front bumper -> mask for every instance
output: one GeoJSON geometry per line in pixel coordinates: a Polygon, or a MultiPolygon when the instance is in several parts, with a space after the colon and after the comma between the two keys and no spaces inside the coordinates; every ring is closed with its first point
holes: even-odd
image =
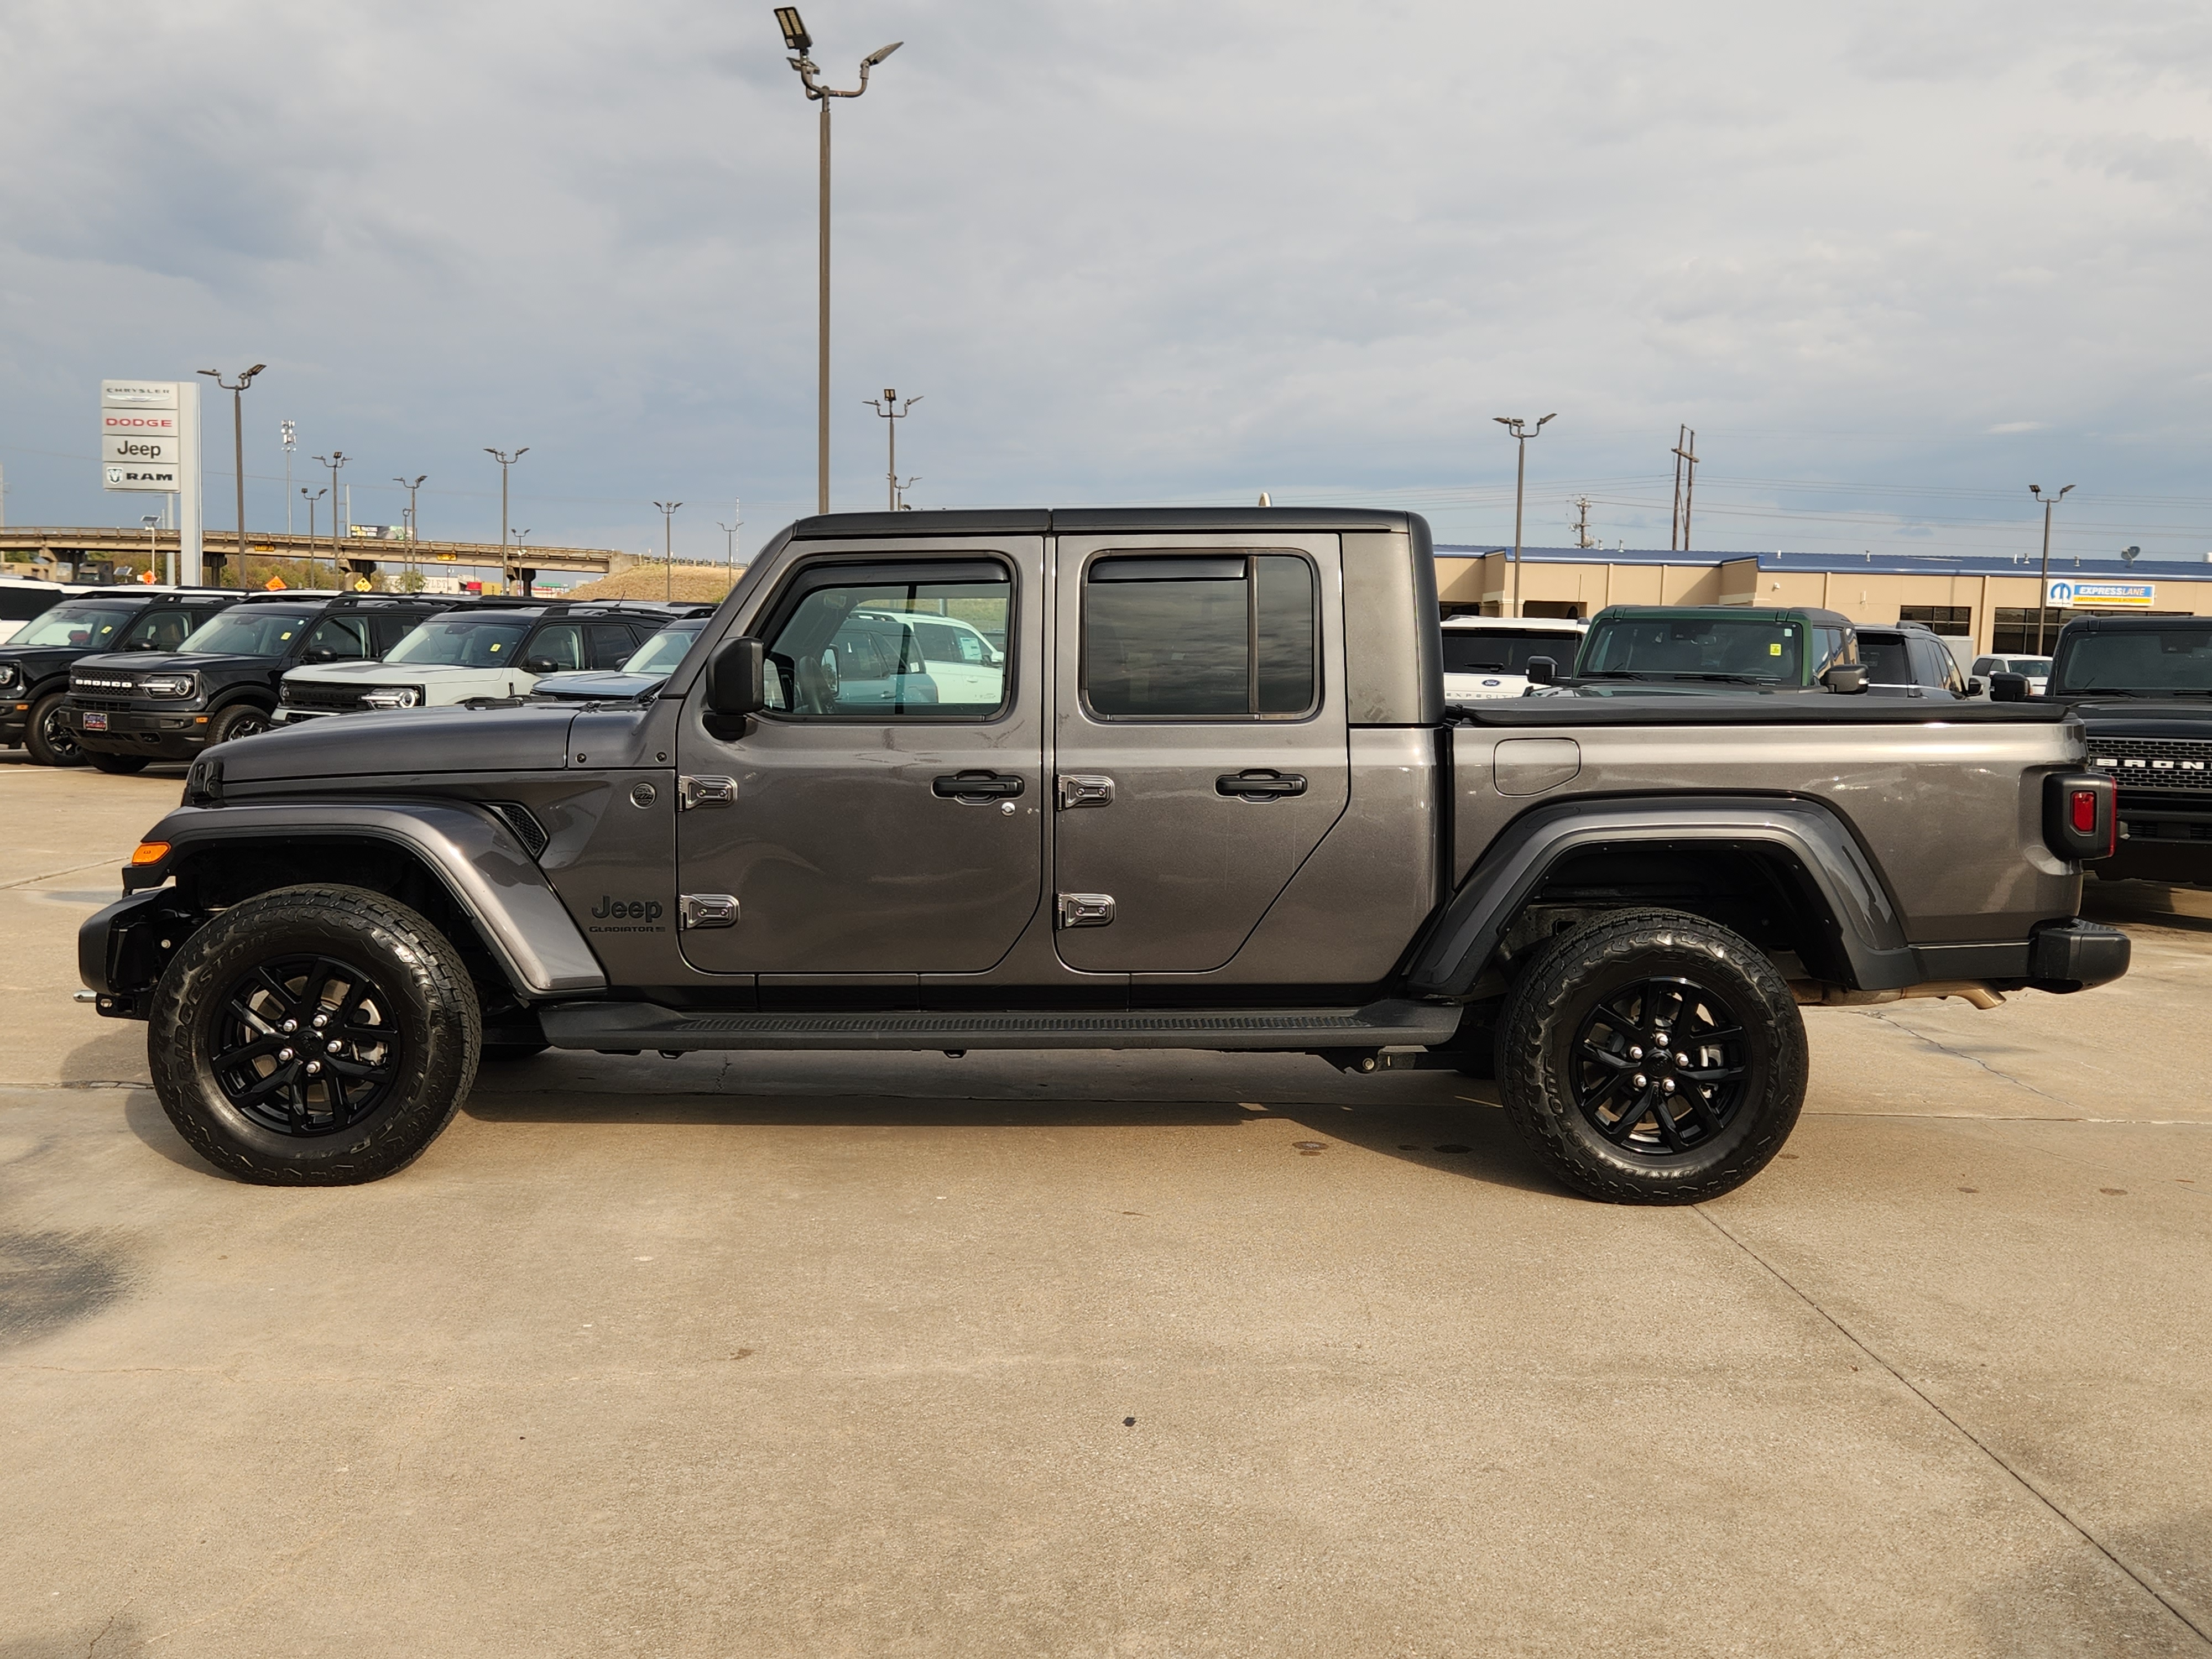
{"type": "Polygon", "coordinates": [[[73,703],[64,703],[61,718],[82,746],[97,752],[141,755],[156,758],[188,759],[206,746],[210,716],[204,713],[129,709],[82,710],[73,703]],[[88,715],[105,717],[104,729],[90,729],[86,723],[88,715]]]}
{"type": "Polygon", "coordinates": [[[17,696],[0,699],[0,746],[15,746],[22,744],[27,733],[29,702],[17,696]]]}

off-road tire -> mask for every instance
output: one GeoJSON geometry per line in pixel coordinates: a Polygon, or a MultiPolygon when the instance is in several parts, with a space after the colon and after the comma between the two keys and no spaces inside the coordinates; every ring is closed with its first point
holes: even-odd
{"type": "Polygon", "coordinates": [[[230,706],[214,717],[208,733],[209,745],[233,740],[242,735],[254,735],[273,729],[273,720],[269,712],[251,702],[239,702],[230,706]]]}
{"type": "Polygon", "coordinates": [[[1765,952],[1729,929],[1686,913],[1640,909],[1598,918],[1547,940],[1521,973],[1508,1000],[1499,1046],[1501,1094],[1510,1121],[1538,1159],[1563,1183],[1588,1196],[1625,1204],[1686,1204],[1718,1197],[1753,1177],[1779,1152],[1800,1115],[1806,1085],[1807,1051],[1802,1018],[1787,986],[1765,952]],[[1689,1109],[1686,1095],[1667,1097],[1627,1088],[1635,1077],[1697,1069],[1669,1066],[1663,1053],[1622,1085],[1621,1105],[1586,1111],[1585,1104],[1606,1074],[1595,1058],[1583,1059],[1584,1033],[1603,1033],[1613,1005],[1635,1006],[1638,987],[1684,981],[1732,1019],[1740,1036],[1711,1044],[1716,1071],[1740,1066],[1740,1090],[1729,1115],[1714,1129],[1672,1115],[1671,1106],[1689,1109]],[[1645,1097],[1669,1116],[1638,1119],[1658,1146],[1617,1145],[1600,1127],[1604,1109],[1614,1110],[1614,1127],[1645,1097]],[[1685,1129],[1698,1138],[1686,1146],[1670,1144],[1685,1129]]]}
{"type": "Polygon", "coordinates": [[[477,997],[459,951],[419,913],[381,894],[349,886],[297,886],[262,894],[228,908],[185,942],[153,992],[148,1052],[155,1092],[179,1133],[210,1164],[246,1181],[273,1185],[349,1185],[380,1179],[412,1163],[449,1122],[474,1083],[481,1036],[477,997]],[[335,1129],[286,1131],[265,1126],[233,1099],[216,1063],[219,1044],[238,1032],[235,995],[242,981],[267,966],[312,959],[355,966],[386,1006],[376,1015],[395,1030],[388,1083],[361,1116],[335,1129]]]}
{"type": "Polygon", "coordinates": [[[66,693],[55,690],[39,699],[30,708],[25,730],[25,746],[32,760],[41,765],[64,767],[84,764],[86,753],[78,744],[75,733],[59,723],[59,712],[66,693]]]}
{"type": "Polygon", "coordinates": [[[150,762],[145,756],[111,753],[88,749],[84,751],[84,757],[94,769],[104,774],[120,775],[135,775],[143,771],[150,762]]]}

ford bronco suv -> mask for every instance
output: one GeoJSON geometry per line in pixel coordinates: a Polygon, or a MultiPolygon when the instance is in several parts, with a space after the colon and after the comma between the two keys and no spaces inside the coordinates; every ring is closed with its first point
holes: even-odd
{"type": "Polygon", "coordinates": [[[1587,696],[1854,692],[1866,689],[1853,623],[1840,614],[1820,610],[1729,607],[1607,606],[1592,619],[1574,659],[1571,678],[1559,673],[1563,665],[1531,662],[1528,675],[1538,696],[1567,694],[1587,696]]]}
{"type": "Polygon", "coordinates": [[[92,655],[115,653],[129,654],[172,651],[200,625],[239,599],[239,593],[222,590],[143,587],[101,591],[66,599],[25,623],[0,649],[0,744],[24,744],[33,760],[46,765],[94,764],[106,769],[138,770],[143,766],[116,766],[117,756],[81,750],[63,714],[72,665],[92,655]]]}
{"type": "Polygon", "coordinates": [[[111,653],[85,658],[74,665],[59,720],[96,765],[107,771],[137,772],[153,760],[188,760],[208,746],[265,731],[271,725],[280,682],[286,671],[302,663],[374,659],[392,647],[422,619],[456,603],[452,599],[287,592],[246,595],[167,652],[147,654],[111,653]]]}
{"type": "Polygon", "coordinates": [[[613,702],[371,714],[211,748],[126,868],[126,896],[83,925],[79,967],[102,1014],[149,1019],[151,1072],[164,1109],[200,1155],[251,1182],[336,1184],[386,1176],[422,1153],[466,1097],[479,1063],[555,1048],[592,1051],[1173,1048],[1307,1053],[1356,1073],[1432,1066],[1494,1077],[1533,1154],[1573,1188],[1611,1200],[1682,1203],[1729,1190],[1774,1157],[1799,1114],[1808,1062],[1799,1006],[2083,989],[2125,970],[2127,938],[2076,916],[2083,862],[2111,850],[2113,794],[2064,706],[1763,696],[1487,702],[1447,719],[1429,528],[1405,512],[1276,509],[872,513],[805,518],[774,538],[655,695],[613,702]],[[901,699],[881,661],[854,687],[842,644],[889,619],[919,634],[950,618],[999,643],[996,670],[901,699]]]}

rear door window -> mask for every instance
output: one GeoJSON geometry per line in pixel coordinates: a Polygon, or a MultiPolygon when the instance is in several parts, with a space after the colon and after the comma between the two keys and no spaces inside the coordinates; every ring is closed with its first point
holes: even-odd
{"type": "Polygon", "coordinates": [[[591,649],[590,666],[596,670],[619,670],[635,652],[637,643],[629,629],[618,623],[592,623],[588,629],[591,649]]]}
{"type": "Polygon", "coordinates": [[[542,626],[532,638],[523,656],[523,666],[532,672],[569,672],[582,669],[584,660],[583,632],[580,623],[556,623],[542,626]],[[550,661],[551,669],[544,665],[550,661]]]}
{"type": "Polygon", "coordinates": [[[161,609],[146,611],[130,627],[121,648],[165,652],[174,651],[191,630],[196,622],[191,614],[182,610],[161,609]]]}
{"type": "Polygon", "coordinates": [[[1095,715],[1123,719],[1248,719],[1300,717],[1317,706],[1319,690],[1315,579],[1309,561],[1294,554],[1118,555],[1096,559],[1086,570],[1082,617],[1081,686],[1085,704],[1095,715]]]}
{"type": "Polygon", "coordinates": [[[368,640],[367,619],[358,617],[322,618],[311,628],[302,651],[306,653],[328,653],[328,660],[367,660],[372,654],[368,640]]]}

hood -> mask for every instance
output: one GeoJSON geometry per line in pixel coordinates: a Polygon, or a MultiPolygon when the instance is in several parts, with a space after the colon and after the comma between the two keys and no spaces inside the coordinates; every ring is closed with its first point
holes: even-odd
{"type": "MultiPolygon", "coordinates": [[[[22,669],[26,681],[35,679],[64,664],[84,658],[88,654],[82,647],[68,646],[17,646],[0,642],[0,664],[15,664],[22,669]]],[[[127,653],[101,653],[123,657],[127,653]]]]}
{"type": "Polygon", "coordinates": [[[276,730],[212,747],[205,754],[220,758],[226,784],[267,781],[380,775],[564,769],[568,763],[568,736],[574,711],[559,707],[522,707],[495,709],[435,708],[368,713],[276,730]]]}
{"type": "Polygon", "coordinates": [[[474,684],[494,679],[532,678],[518,665],[479,666],[399,663],[385,660],[368,660],[309,665],[290,671],[287,678],[320,683],[428,684],[461,682],[474,684]]]}
{"type": "Polygon", "coordinates": [[[2212,738],[2212,696],[2185,699],[2091,699],[2072,702],[2072,712],[2093,734],[2116,737],[2212,738]]]}
{"type": "Polygon", "coordinates": [[[85,656],[71,665],[75,670],[142,676],[153,673],[207,672],[241,668],[264,672],[277,659],[234,654],[201,654],[156,652],[121,652],[85,656]]]}
{"type": "Polygon", "coordinates": [[[621,700],[631,699],[664,683],[668,676],[658,673],[629,673],[617,671],[585,671],[550,675],[538,680],[532,695],[574,701],[621,700]]]}

